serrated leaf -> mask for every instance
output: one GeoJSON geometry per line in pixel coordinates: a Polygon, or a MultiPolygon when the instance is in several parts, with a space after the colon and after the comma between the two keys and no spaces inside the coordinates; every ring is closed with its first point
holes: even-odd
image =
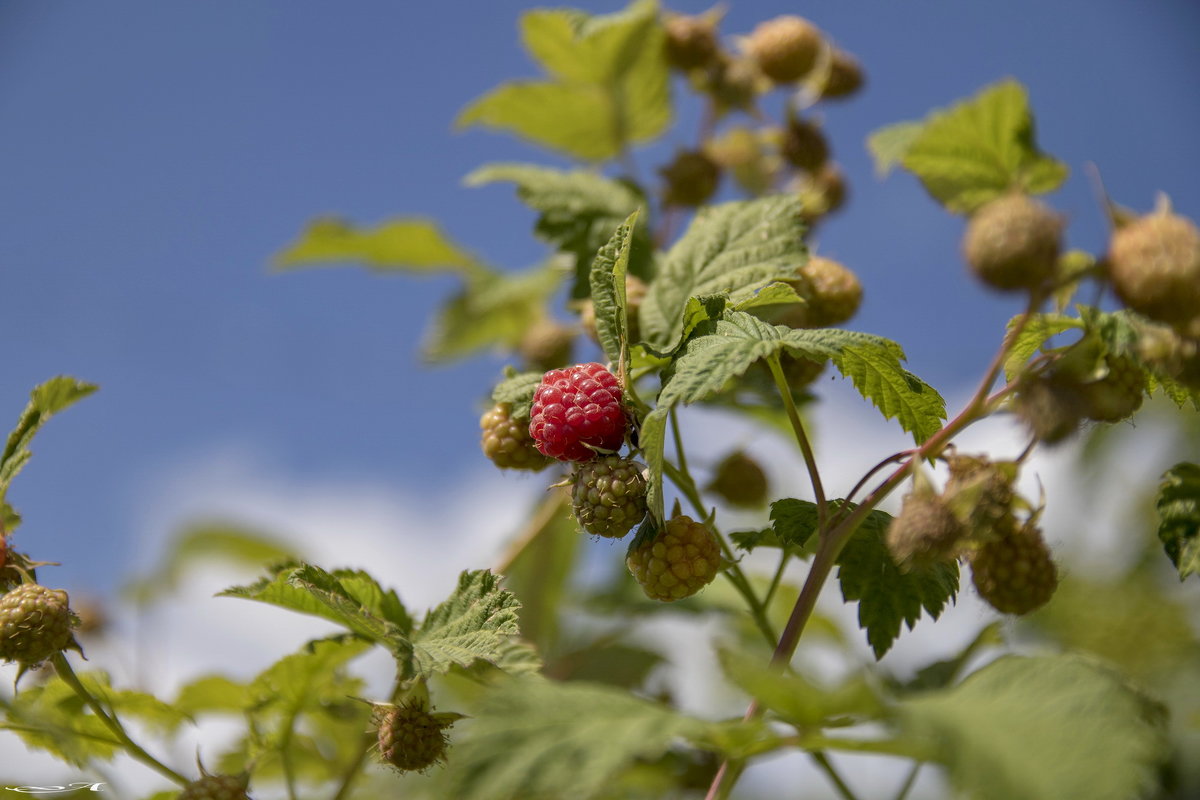
{"type": "Polygon", "coordinates": [[[700,737],[712,726],[637,698],[623,690],[578,682],[560,684],[538,679],[520,679],[495,688],[485,697],[481,710],[473,717],[470,736],[455,744],[453,770],[446,770],[443,796],[466,800],[503,800],[538,797],[589,797],[606,785],[618,772],[638,758],[654,759],[679,737],[700,737]]]}
{"type": "Polygon", "coordinates": [[[540,372],[526,372],[513,375],[505,379],[494,388],[491,399],[496,403],[506,403],[510,405],[512,418],[519,420],[530,418],[533,397],[544,373],[540,372]]]}
{"type": "Polygon", "coordinates": [[[669,75],[664,53],[662,30],[657,20],[657,5],[649,0],[639,0],[620,13],[591,18],[581,12],[534,11],[525,15],[524,32],[527,45],[554,79],[545,81],[516,81],[505,83],[468,105],[455,121],[458,128],[477,124],[508,131],[526,139],[585,160],[599,161],[617,156],[629,145],[656,137],[671,120],[669,75]]]}
{"type": "Polygon", "coordinates": [[[32,455],[28,448],[35,434],[52,416],[99,389],[96,385],[83,382],[68,376],[57,376],[37,386],[31,391],[30,400],[21,415],[16,426],[9,436],[0,459],[0,500],[2,500],[11,482],[32,455]]]}
{"type": "Polygon", "coordinates": [[[952,212],[969,213],[1002,194],[1017,189],[1033,194],[1049,192],[1059,187],[1068,175],[1066,166],[1038,150],[1034,137],[1034,124],[1024,87],[1014,80],[1005,80],[986,88],[974,97],[945,110],[935,111],[924,121],[922,130],[908,145],[900,159],[904,167],[916,174],[930,194],[952,212]]]}
{"type": "Polygon", "coordinates": [[[437,362],[462,358],[486,351],[515,348],[529,327],[543,315],[546,302],[558,288],[566,272],[553,262],[543,266],[515,274],[490,272],[474,275],[461,291],[443,305],[426,335],[422,353],[428,361],[437,362]]]}
{"type": "Polygon", "coordinates": [[[83,767],[95,760],[112,760],[121,748],[121,744],[104,723],[91,712],[80,697],[61,680],[55,679],[43,685],[28,686],[12,697],[0,697],[0,729],[14,732],[28,747],[43,750],[76,767],[83,767]]]}
{"type": "Polygon", "coordinates": [[[202,563],[221,561],[231,565],[260,567],[297,558],[292,548],[282,539],[271,534],[246,528],[238,524],[220,521],[191,523],[172,539],[160,561],[149,577],[132,581],[124,589],[125,596],[142,605],[152,602],[177,586],[180,579],[188,570],[202,563]]]}
{"type": "MultiPolygon", "coordinates": [[[[515,183],[520,201],[540,212],[534,231],[541,238],[574,257],[574,283],[571,294],[574,299],[588,296],[590,270],[598,250],[609,241],[614,229],[647,202],[633,186],[584,170],[564,171],[541,166],[511,163],[486,164],[465,178],[466,185],[477,186],[502,181],[515,183]]],[[[633,228],[630,246],[630,271],[648,279],[652,246],[644,219],[633,228]]]]}
{"type": "Polygon", "coordinates": [[[251,695],[248,686],[223,675],[207,675],[194,679],[181,687],[173,704],[181,712],[192,715],[208,712],[218,712],[239,713],[251,704],[251,695]]]}
{"type": "Polygon", "coordinates": [[[477,265],[476,259],[447,237],[434,221],[421,218],[398,218],[373,226],[355,226],[337,217],[323,217],[310,222],[297,239],[273,258],[275,269],[282,270],[341,262],[361,265],[378,271],[429,273],[444,271],[468,271],[477,265]]]}
{"type": "Polygon", "coordinates": [[[761,706],[774,712],[783,720],[802,729],[813,729],[832,724],[844,725],[848,718],[857,721],[876,719],[883,715],[884,707],[874,690],[861,676],[851,677],[836,686],[818,686],[795,672],[786,672],[768,665],[768,660],[743,651],[722,649],[717,653],[722,670],[728,679],[758,701],[761,706]]]}
{"type": "Polygon", "coordinates": [[[867,147],[875,162],[875,170],[878,177],[886,177],[895,167],[899,165],[913,143],[920,135],[925,127],[924,123],[911,121],[891,124],[876,130],[868,137],[867,147]]]}
{"type": "MultiPolygon", "coordinates": [[[[1060,314],[1041,313],[1033,316],[1025,326],[1012,345],[1004,362],[1005,379],[1012,381],[1020,371],[1024,364],[1050,339],[1062,332],[1081,327],[1080,320],[1060,314]]],[[[1021,316],[1017,316],[1009,320],[1006,330],[1011,331],[1021,316]]]]}
{"type": "MultiPolygon", "coordinates": [[[[893,342],[875,337],[843,345],[831,359],[842,374],[851,379],[858,391],[875,405],[886,419],[896,419],[904,430],[912,434],[917,444],[921,444],[940,429],[946,418],[945,401],[935,389],[902,367],[903,351],[893,342]]],[[[803,334],[814,334],[820,331],[794,331],[788,338],[789,345],[803,334]]]]}
{"type": "Polygon", "coordinates": [[[863,521],[837,558],[838,578],[846,602],[858,601],[858,626],[865,631],[876,658],[881,660],[900,634],[903,623],[911,630],[915,626],[923,610],[936,620],[948,602],[957,595],[959,574],[957,562],[937,563],[929,567],[915,567],[904,572],[894,561],[886,545],[885,536],[892,519],[891,515],[874,509],[863,521]]]}
{"type": "Polygon", "coordinates": [[[953,783],[962,791],[979,800],[1057,800],[1077,797],[1092,800],[1122,800],[1145,796],[1156,784],[1156,772],[1167,755],[1161,711],[1131,689],[1118,674],[1077,657],[1065,656],[1034,658],[1006,656],[977,671],[956,688],[925,694],[904,702],[899,708],[903,732],[933,746],[934,758],[946,765],[953,783]]]}
{"type": "Polygon", "coordinates": [[[366,639],[390,649],[400,658],[405,657],[408,647],[406,636],[412,628],[412,621],[395,593],[384,589],[365,572],[353,570],[336,570],[331,573],[310,564],[289,564],[281,567],[271,576],[265,577],[251,585],[227,589],[217,595],[256,600],[329,620],[366,639]]]}
{"type": "Polygon", "coordinates": [[[744,311],[756,308],[779,305],[793,305],[805,302],[804,298],[800,297],[793,286],[782,282],[774,282],[768,284],[750,295],[743,298],[732,305],[733,310],[744,311]]]}
{"type": "Polygon", "coordinates": [[[1177,569],[1181,581],[1193,574],[1200,574],[1200,465],[1181,461],[1166,472],[1160,485],[1156,505],[1160,519],[1158,535],[1168,556],[1177,569]]]}
{"type": "Polygon", "coordinates": [[[290,727],[295,716],[306,711],[320,711],[328,702],[346,698],[347,692],[346,679],[338,673],[346,663],[362,654],[369,647],[366,642],[346,636],[310,641],[298,651],[284,656],[258,674],[248,687],[250,695],[256,699],[256,708],[260,711],[267,707],[284,716],[284,724],[290,727]]]}
{"type": "Polygon", "coordinates": [[[689,298],[702,295],[727,293],[732,302],[738,302],[769,283],[795,277],[796,270],[806,262],[807,252],[802,240],[805,231],[799,200],[789,195],[777,195],[766,198],[721,204],[700,209],[678,242],[670,249],[643,302],[639,316],[645,340],[661,352],[673,349],[680,336],[683,325],[681,317],[689,298]]]}
{"type": "Polygon", "coordinates": [[[500,577],[486,570],[461,572],[456,590],[448,599],[428,613],[412,639],[412,661],[417,674],[424,677],[447,672],[454,664],[465,668],[478,659],[495,664],[499,661],[508,638],[519,633],[517,609],[521,606],[512,593],[499,587],[500,577]]]}
{"type": "Polygon", "coordinates": [[[770,514],[773,530],[779,541],[788,547],[802,548],[816,531],[818,526],[817,506],[812,502],[789,498],[784,498],[771,503],[770,514]]]}
{"type": "Polygon", "coordinates": [[[607,359],[611,363],[619,366],[619,374],[628,376],[630,361],[629,323],[627,316],[626,279],[634,231],[639,213],[635,211],[617,228],[610,239],[598,252],[592,264],[589,277],[590,293],[594,306],[597,337],[607,359]]]}
{"type": "Polygon", "coordinates": [[[108,674],[98,671],[92,671],[77,674],[80,681],[101,704],[122,719],[136,719],[143,724],[161,734],[173,731],[192,720],[188,714],[148,693],[126,689],[118,689],[112,686],[108,674]]]}

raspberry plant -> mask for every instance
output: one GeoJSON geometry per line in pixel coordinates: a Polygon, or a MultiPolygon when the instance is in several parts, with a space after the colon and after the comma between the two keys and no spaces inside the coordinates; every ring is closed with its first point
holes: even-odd
{"type": "MultiPolygon", "coordinates": [[[[76,618],[65,592],[39,585],[39,564],[11,538],[21,519],[4,497],[40,424],[96,388],[64,376],[38,386],[0,458],[0,655],[26,671],[46,662],[55,675],[0,699],[6,729],[79,768],[125,753],[175,786],[152,797],[486,798],[731,797],[745,770],[769,754],[803,753],[843,798],[854,798],[853,754],[879,754],[913,762],[895,791],[905,798],[923,764],[937,765],[960,795],[986,799],[1194,797],[1200,778],[1185,748],[1196,743],[1162,663],[1195,667],[1200,651],[1185,608],[1154,586],[1147,560],[1115,582],[1077,580],[1058,567],[1039,499],[1022,495],[1017,483],[1034,451],[1087,435],[1094,443],[1153,398],[1193,426],[1200,395],[1200,234],[1165,198],[1143,215],[1101,199],[1114,233],[1106,253],[1063,250],[1070,221],[1041,198],[1067,180],[1067,166],[1039,149],[1024,88],[1006,79],[927,117],[882,128],[868,142],[881,171],[909,170],[945,210],[963,216],[963,265],[984,287],[1023,299],[972,395],[951,415],[935,388],[907,370],[899,343],[849,326],[871,284],[854,267],[815,254],[816,236],[849,195],[817,110],[855,96],[865,69],[812,20],[780,16],[730,39],[718,10],[693,18],[638,0],[611,15],[540,9],[522,17],[523,40],[548,76],[504,85],[466,106],[457,123],[499,129],[582,163],[574,169],[512,163],[481,165],[468,185],[509,184],[538,215],[534,233],[554,250],[548,264],[519,274],[484,265],[426,220],[400,219],[372,229],[319,219],[278,256],[282,268],[332,260],[456,275],[462,286],[440,310],[424,349],[431,360],[461,359],[496,348],[512,357],[505,374],[481,379],[481,452],[490,461],[549,488],[497,565],[465,572],[445,602],[417,616],[364,569],[318,567],[252,535],[199,530],[176,553],[230,546],[270,565],[260,580],[223,593],[330,621],[339,632],[304,644],[249,680],[205,675],[169,701],[113,684],[102,670],[73,671],[76,618]],[[740,716],[684,712],[651,681],[664,656],[625,634],[661,611],[705,615],[724,629],[713,660],[748,705],[740,716]],[[813,379],[828,368],[913,438],[913,447],[887,454],[853,486],[830,485],[802,410],[822,397],[813,379]],[[982,600],[1060,646],[1019,656],[992,623],[955,657],[901,677],[883,660],[905,628],[939,616],[958,597],[964,567],[982,600]],[[768,480],[758,457],[739,447],[706,475],[687,455],[698,437],[679,421],[690,405],[785,431],[806,467],[804,482],[768,480]],[[836,627],[816,606],[823,588],[836,580],[878,664],[819,682],[801,655],[813,629],[836,627]],[[669,134],[673,79],[704,107],[697,146],[677,149],[643,181],[630,150],[669,134]],[[210,714],[245,722],[233,743],[202,754],[214,767],[169,766],[166,740],[210,714]],[[959,450],[960,434],[991,415],[1014,415],[1025,424],[1024,450],[1010,461],[959,450]],[[372,698],[350,663],[377,647],[395,662],[390,692],[372,698]],[[591,536],[607,540],[591,554],[617,566],[611,585],[588,584],[574,567],[591,536]],[[131,733],[131,720],[160,731],[150,746],[131,733]],[[882,508],[891,495],[903,495],[896,517],[882,508]],[[723,201],[722,184],[745,197],[723,201]]],[[[1166,469],[1156,501],[1161,544],[1181,580],[1200,571],[1200,466],[1186,461],[1166,469]]]]}

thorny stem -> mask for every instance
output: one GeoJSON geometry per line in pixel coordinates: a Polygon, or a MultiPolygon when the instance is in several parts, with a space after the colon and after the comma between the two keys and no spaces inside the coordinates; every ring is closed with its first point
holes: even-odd
{"type": "Polygon", "coordinates": [[[814,751],[809,754],[815,762],[826,774],[834,785],[841,797],[845,800],[857,800],[857,797],[845,782],[822,751],[814,751]]]}
{"type": "Polygon", "coordinates": [[[824,491],[814,453],[794,403],[791,391],[783,374],[778,354],[774,354],[766,360],[781,396],[786,411],[805,462],[811,481],[817,508],[819,529],[824,529],[828,511],[824,491]]]}
{"type": "MultiPolygon", "coordinates": [[[[1033,293],[1025,311],[1005,336],[977,389],[962,411],[911,453],[903,463],[859,505],[828,529],[820,528],[818,547],[805,582],[772,656],[771,665],[779,666],[790,661],[805,625],[813,612],[819,594],[830,574],[838,556],[864,518],[907,478],[914,463],[940,454],[953,437],[989,412],[992,404],[1012,390],[1011,384],[990,395],[991,390],[1012,347],[1044,300],[1042,293],[1033,293]]],[[[718,768],[705,799],[712,800],[726,795],[728,789],[722,789],[727,777],[732,773],[729,790],[741,769],[731,770],[727,759],[718,768]]],[[[744,718],[749,720],[759,713],[758,701],[751,701],[744,718]]],[[[778,384],[782,372],[771,359],[772,371],[778,384]]]]}
{"type": "Polygon", "coordinates": [[[130,756],[181,786],[185,786],[190,782],[187,778],[160,762],[131,739],[117,718],[106,711],[95,696],[84,686],[75,673],[64,655],[60,652],[55,654],[51,660],[58,675],[90,707],[97,717],[116,737],[130,756]]]}

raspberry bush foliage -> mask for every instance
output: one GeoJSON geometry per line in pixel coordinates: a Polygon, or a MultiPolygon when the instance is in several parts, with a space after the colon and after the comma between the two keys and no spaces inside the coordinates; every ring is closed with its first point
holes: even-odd
{"type": "Polygon", "coordinates": [[[17,666],[20,683],[0,698],[4,729],[78,769],[125,755],[162,778],[165,798],[702,798],[811,796],[811,779],[841,798],[864,798],[863,769],[894,777],[892,796],[1049,800],[1195,797],[1199,791],[1196,617],[1160,573],[1192,583],[1200,567],[1200,464],[1160,464],[1154,496],[1127,498],[1156,510],[1126,530],[1135,565],[1098,579],[1064,569],[1030,456],[1073,440],[1090,461],[1151,413],[1194,441],[1200,398],[1200,240],[1194,222],[1163,195],[1152,210],[1130,211],[1101,196],[1112,244],[1095,254],[1067,248],[1072,221],[1046,197],[1068,180],[1068,166],[1039,148],[1026,89],[1010,78],[874,133],[866,143],[882,176],[901,168],[921,182],[936,208],[961,217],[961,263],[945,265],[1000,302],[1018,300],[1022,309],[1003,330],[957,332],[996,339],[974,393],[952,404],[908,368],[902,344],[856,327],[855,315],[872,290],[869,267],[818,254],[821,231],[851,197],[835,156],[857,143],[828,141],[822,114],[856,97],[870,70],[815,19],[781,16],[746,31],[724,31],[721,9],[690,17],[638,0],[607,15],[543,8],[522,15],[521,39],[545,75],[504,83],[466,105],[455,123],[510,134],[553,155],[553,163],[484,163],[464,179],[468,187],[509,186],[536,217],[533,233],[550,251],[544,264],[516,273],[486,264],[425,219],[399,218],[371,228],[321,217],[278,253],[279,269],[335,262],[453,278],[458,288],[434,313],[423,355],[441,363],[500,352],[509,365],[478,376],[480,460],[545,490],[497,562],[465,570],[444,601],[422,614],[363,568],[307,564],[281,543],[247,531],[209,526],[182,535],[160,573],[130,587],[134,599],[150,608],[194,557],[213,555],[262,566],[262,578],[222,593],[324,620],[334,632],[304,643],[249,678],[206,674],[165,699],[112,681],[101,665],[80,660],[81,619],[4,497],[42,423],[96,388],[66,376],[38,385],[0,457],[0,656],[17,666]],[[830,451],[814,449],[815,414],[837,377],[912,440],[851,483],[831,480],[830,451]],[[966,595],[983,610],[957,654],[905,670],[887,657],[912,628],[927,629],[966,595]],[[709,434],[727,422],[753,427],[795,455],[796,473],[773,451],[745,441],[719,458],[702,457],[709,434]],[[1020,447],[1004,458],[963,445],[964,431],[990,417],[1013,420],[1020,447]],[[237,735],[205,741],[194,764],[171,743],[216,719],[237,735]],[[387,654],[390,689],[372,688],[359,663],[369,653],[387,654]],[[676,105],[701,109],[699,136],[674,127],[676,105]],[[709,669],[704,693],[671,677],[701,662],[709,669]],[[662,163],[641,174],[632,150],[659,143],[662,163]],[[795,765],[790,782],[763,779],[766,763],[795,765]]]}

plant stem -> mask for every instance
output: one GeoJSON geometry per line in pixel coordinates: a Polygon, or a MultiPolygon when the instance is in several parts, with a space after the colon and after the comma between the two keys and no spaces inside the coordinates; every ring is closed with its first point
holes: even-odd
{"type": "Polygon", "coordinates": [[[788,562],[790,558],[790,553],[786,547],[781,552],[780,560],[771,582],[765,595],[762,602],[764,609],[769,608],[771,602],[780,584],[788,562]]]}
{"type": "Polygon", "coordinates": [[[790,422],[810,476],[818,513],[818,528],[824,528],[827,515],[827,507],[825,494],[812,448],[795,405],[790,388],[782,371],[779,355],[775,353],[768,358],[767,362],[782,399],[790,422]]]}
{"type": "Polygon", "coordinates": [[[920,770],[924,762],[917,762],[912,765],[904,782],[901,786],[894,800],[905,800],[910,791],[915,784],[916,779],[920,770]]]}
{"type": "Polygon", "coordinates": [[[190,781],[185,777],[157,760],[131,739],[117,718],[105,711],[98,699],[87,690],[75,673],[62,652],[55,654],[51,660],[59,677],[90,707],[97,717],[116,737],[130,756],[181,786],[186,786],[190,781]]]}
{"type": "Polygon", "coordinates": [[[843,800],[857,800],[857,797],[841,777],[832,764],[822,751],[814,751],[809,754],[815,762],[826,774],[834,785],[843,800]]]}

